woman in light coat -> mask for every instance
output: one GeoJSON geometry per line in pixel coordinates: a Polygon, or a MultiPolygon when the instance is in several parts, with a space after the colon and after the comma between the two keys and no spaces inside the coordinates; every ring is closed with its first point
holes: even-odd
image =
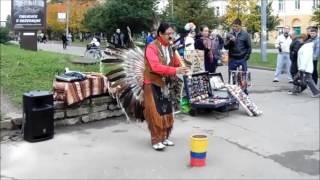
{"type": "Polygon", "coordinates": [[[195,34],[195,31],[190,31],[187,36],[185,40],[185,49],[186,51],[191,50],[195,50],[195,45],[194,47],[195,40],[194,40],[196,32],[195,34]]]}
{"type": "Polygon", "coordinates": [[[304,43],[301,47],[298,52],[298,70],[304,73],[304,75],[307,85],[311,91],[312,93],[312,97],[319,97],[320,95],[320,91],[317,87],[313,79],[312,80],[313,66],[313,47],[314,43],[312,41],[308,41],[307,38],[307,36],[302,35],[303,39],[302,39],[304,43]]]}

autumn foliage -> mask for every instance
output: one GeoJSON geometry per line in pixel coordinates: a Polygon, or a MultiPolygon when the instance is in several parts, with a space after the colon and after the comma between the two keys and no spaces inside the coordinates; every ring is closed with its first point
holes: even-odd
{"type": "MultiPolygon", "coordinates": [[[[96,0],[70,0],[69,13],[70,13],[69,22],[69,30],[72,32],[80,32],[86,31],[86,30],[81,23],[83,19],[84,15],[89,8],[94,6],[97,2],[96,0]]],[[[62,3],[49,3],[47,6],[47,28],[55,32],[61,32],[65,30],[66,26],[66,22],[59,22],[58,19],[58,13],[66,13],[67,11],[67,2],[66,0],[62,3]]]]}

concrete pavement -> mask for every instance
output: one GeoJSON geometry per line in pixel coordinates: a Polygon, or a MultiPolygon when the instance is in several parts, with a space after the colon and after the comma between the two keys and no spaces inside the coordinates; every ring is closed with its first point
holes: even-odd
{"type": "Polygon", "coordinates": [[[86,52],[86,47],[76,46],[67,46],[67,48],[63,50],[62,43],[60,44],[55,41],[50,41],[46,43],[38,43],[38,50],[41,50],[54,52],[68,54],[79,56],[84,56],[85,50],[86,52]]]}
{"type": "MultiPolygon", "coordinates": [[[[38,49],[41,50],[50,51],[54,52],[63,53],[80,56],[83,56],[86,49],[85,47],[77,46],[67,46],[67,49],[65,50],[63,50],[62,46],[62,42],[60,45],[57,41],[49,41],[49,42],[45,44],[43,43],[38,43],[38,49]]],[[[267,52],[270,53],[276,53],[278,52],[277,49],[267,49],[267,52]]],[[[252,52],[256,52],[258,53],[262,50],[258,49],[252,49],[252,52]]]]}
{"type": "MultiPolygon", "coordinates": [[[[163,152],[157,152],[152,149],[150,143],[150,136],[145,123],[125,123],[124,118],[115,119],[70,127],[63,127],[55,129],[55,135],[52,140],[36,143],[30,143],[22,141],[13,141],[1,143],[1,176],[10,178],[39,179],[57,178],[88,179],[154,179],[158,178],[165,179],[213,179],[218,178],[229,179],[233,178],[238,179],[319,179],[319,99],[311,98],[308,90],[298,96],[287,95],[287,91],[291,86],[284,77],[280,83],[272,83],[273,72],[269,71],[251,69],[253,80],[253,86],[251,90],[251,96],[255,103],[263,110],[264,114],[259,117],[248,117],[242,109],[230,112],[228,116],[218,120],[216,113],[201,114],[194,117],[182,114],[176,115],[175,125],[171,139],[177,144],[173,147],[169,147],[163,152]],[[192,168],[188,166],[189,160],[189,136],[195,133],[202,133],[208,135],[209,139],[207,166],[202,168],[192,168]]],[[[219,67],[218,71],[222,71],[226,80],[226,67],[219,67]]]]}

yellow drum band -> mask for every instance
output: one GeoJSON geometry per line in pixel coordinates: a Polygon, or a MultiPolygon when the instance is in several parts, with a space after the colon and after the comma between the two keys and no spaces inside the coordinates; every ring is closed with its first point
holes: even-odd
{"type": "Polygon", "coordinates": [[[191,138],[191,142],[190,147],[191,145],[191,151],[195,153],[202,153],[207,152],[208,144],[208,140],[207,136],[203,135],[192,135],[191,138]]]}

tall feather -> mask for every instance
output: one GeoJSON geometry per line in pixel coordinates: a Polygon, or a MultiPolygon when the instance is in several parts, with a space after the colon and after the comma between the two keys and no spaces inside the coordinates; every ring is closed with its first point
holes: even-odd
{"type": "Polygon", "coordinates": [[[103,63],[113,63],[119,64],[119,67],[111,71],[106,74],[109,82],[109,93],[115,98],[116,98],[119,105],[122,109],[126,116],[128,121],[134,119],[144,121],[143,112],[143,85],[144,63],[144,52],[140,48],[136,46],[132,39],[130,27],[127,27],[128,35],[129,39],[128,48],[118,48],[108,47],[105,51],[106,54],[113,56],[113,59],[109,60],[107,59],[103,60],[103,63]]]}
{"type": "MultiPolygon", "coordinates": [[[[129,48],[118,48],[108,47],[105,51],[105,53],[114,57],[111,61],[103,60],[104,63],[118,64],[121,66],[110,72],[107,75],[109,83],[108,88],[109,88],[109,92],[113,97],[117,99],[118,104],[122,109],[127,118],[127,122],[128,121],[133,119],[143,121],[144,119],[143,112],[144,92],[143,94],[144,68],[144,52],[139,47],[135,45],[132,39],[130,27],[127,27],[129,40],[128,44],[129,48]]],[[[181,81],[176,80],[178,86],[174,86],[175,91],[171,91],[174,93],[173,97],[178,97],[174,102],[178,103],[180,99],[180,94],[179,87],[181,90],[181,81]]],[[[159,19],[154,15],[154,21],[153,28],[157,29],[160,23],[159,19]]],[[[183,63],[182,58],[181,61],[183,63]]]]}

